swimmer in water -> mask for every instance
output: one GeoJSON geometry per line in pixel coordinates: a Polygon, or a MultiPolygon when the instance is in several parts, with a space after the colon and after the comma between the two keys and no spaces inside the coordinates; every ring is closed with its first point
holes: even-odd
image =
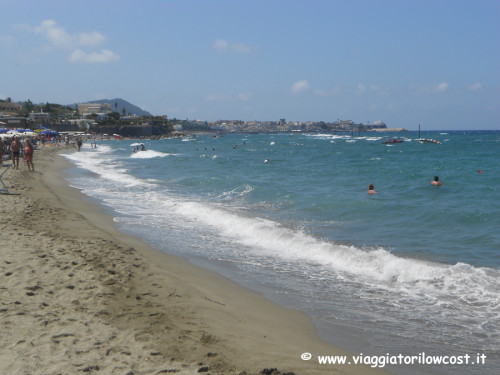
{"type": "Polygon", "coordinates": [[[442,186],[443,185],[439,180],[439,176],[435,176],[433,181],[431,181],[431,185],[432,185],[436,187],[442,186]]]}

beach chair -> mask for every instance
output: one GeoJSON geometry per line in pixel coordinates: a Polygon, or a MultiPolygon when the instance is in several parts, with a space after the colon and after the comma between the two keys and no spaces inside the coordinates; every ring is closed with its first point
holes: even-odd
{"type": "Polygon", "coordinates": [[[12,166],[2,164],[0,167],[0,194],[10,194],[10,193],[2,178],[3,178],[3,176],[6,172],[12,166]]]}

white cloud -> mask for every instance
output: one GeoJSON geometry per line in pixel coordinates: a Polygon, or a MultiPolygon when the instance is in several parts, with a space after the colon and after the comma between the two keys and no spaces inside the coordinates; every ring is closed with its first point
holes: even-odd
{"type": "Polygon", "coordinates": [[[439,93],[444,92],[448,90],[450,86],[448,82],[443,82],[435,85],[419,86],[411,86],[410,89],[417,95],[422,95],[430,93],[439,93]]]}
{"type": "Polygon", "coordinates": [[[70,35],[62,28],[57,26],[55,21],[51,20],[46,20],[41,23],[41,25],[35,29],[36,33],[41,34],[47,38],[55,47],[62,48],[71,48],[73,43],[70,35]]]}
{"type": "Polygon", "coordinates": [[[477,91],[481,89],[482,87],[481,83],[476,83],[472,84],[468,87],[470,91],[477,91]]]}
{"type": "Polygon", "coordinates": [[[89,33],[80,33],[75,36],[76,39],[79,45],[84,46],[98,46],[102,44],[104,42],[105,38],[103,35],[98,32],[93,32],[89,33]]]}
{"type": "Polygon", "coordinates": [[[118,61],[120,58],[119,56],[110,50],[106,49],[103,49],[99,52],[92,52],[88,53],[81,50],[82,49],[78,49],[73,51],[67,60],[73,63],[106,63],[118,61]]]}
{"type": "Polygon", "coordinates": [[[213,49],[219,52],[224,52],[229,50],[237,53],[244,54],[248,54],[252,52],[258,48],[254,47],[241,43],[231,43],[225,40],[221,39],[216,39],[212,46],[213,49]]]}
{"type": "Polygon", "coordinates": [[[228,48],[228,43],[226,40],[218,39],[214,42],[214,43],[212,47],[214,49],[217,51],[222,52],[227,50],[228,48]]]}
{"type": "Polygon", "coordinates": [[[370,85],[370,90],[374,92],[379,96],[387,96],[389,93],[389,89],[387,88],[382,87],[375,85],[370,85]]]}
{"type": "Polygon", "coordinates": [[[243,92],[238,94],[238,98],[243,101],[247,101],[251,99],[252,97],[252,93],[250,92],[243,92]]]}
{"type": "Polygon", "coordinates": [[[18,28],[23,29],[30,30],[45,37],[51,44],[55,48],[72,51],[67,60],[73,63],[105,63],[117,61],[121,58],[115,53],[108,49],[102,49],[99,51],[84,51],[80,48],[89,47],[94,47],[101,46],[106,39],[104,35],[96,31],[88,32],[81,32],[73,34],[68,33],[63,27],[58,25],[55,20],[43,20],[38,28],[30,29],[24,25],[18,25],[18,28]]]}
{"type": "Polygon", "coordinates": [[[303,80],[296,82],[292,85],[291,90],[292,93],[297,94],[307,91],[310,87],[310,86],[307,80],[303,80]]]}
{"type": "Polygon", "coordinates": [[[236,52],[244,54],[248,54],[248,53],[252,52],[252,47],[241,43],[235,43],[231,44],[231,49],[236,52]]]}
{"type": "Polygon", "coordinates": [[[84,32],[71,35],[62,27],[57,25],[57,23],[53,20],[44,20],[39,27],[35,28],[35,32],[42,35],[50,41],[54,47],[65,49],[73,49],[79,47],[99,46],[104,42],[105,38],[101,33],[95,31],[88,33],[84,32]]]}
{"type": "Polygon", "coordinates": [[[366,86],[362,84],[358,84],[357,87],[357,94],[360,95],[364,94],[366,91],[366,86]]]}
{"type": "Polygon", "coordinates": [[[446,82],[442,82],[435,87],[435,91],[439,92],[443,92],[447,90],[449,88],[449,84],[446,82]]]}

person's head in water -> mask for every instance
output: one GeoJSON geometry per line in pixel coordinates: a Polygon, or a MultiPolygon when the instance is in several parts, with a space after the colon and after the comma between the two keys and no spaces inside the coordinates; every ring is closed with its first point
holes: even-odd
{"type": "Polygon", "coordinates": [[[435,176],[433,181],[430,183],[434,186],[439,186],[443,185],[439,180],[439,176],[435,176]]]}

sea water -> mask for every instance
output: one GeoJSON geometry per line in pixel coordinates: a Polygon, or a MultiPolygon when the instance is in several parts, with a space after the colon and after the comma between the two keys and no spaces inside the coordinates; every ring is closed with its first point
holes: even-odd
{"type": "Polygon", "coordinates": [[[98,141],[95,149],[86,143],[81,151],[66,155],[81,172],[69,175],[70,183],[108,207],[120,230],[139,236],[158,249],[188,258],[195,263],[215,270],[243,285],[253,288],[272,300],[303,311],[312,317],[321,338],[358,354],[362,352],[365,356],[428,355],[470,355],[474,362],[479,354],[486,354],[485,364],[459,365],[389,366],[388,370],[396,374],[491,374],[500,372],[500,188],[500,131],[450,131],[422,134],[426,138],[434,138],[441,143],[420,143],[416,132],[343,134],[315,133],[201,135],[161,140],[98,141]],[[443,185],[436,188],[429,183],[438,175],[443,185]],[[377,195],[367,195],[368,184],[374,184],[377,195]],[[396,138],[405,142],[388,144],[382,143],[396,138]],[[147,151],[133,151],[142,142],[147,151]]]}

